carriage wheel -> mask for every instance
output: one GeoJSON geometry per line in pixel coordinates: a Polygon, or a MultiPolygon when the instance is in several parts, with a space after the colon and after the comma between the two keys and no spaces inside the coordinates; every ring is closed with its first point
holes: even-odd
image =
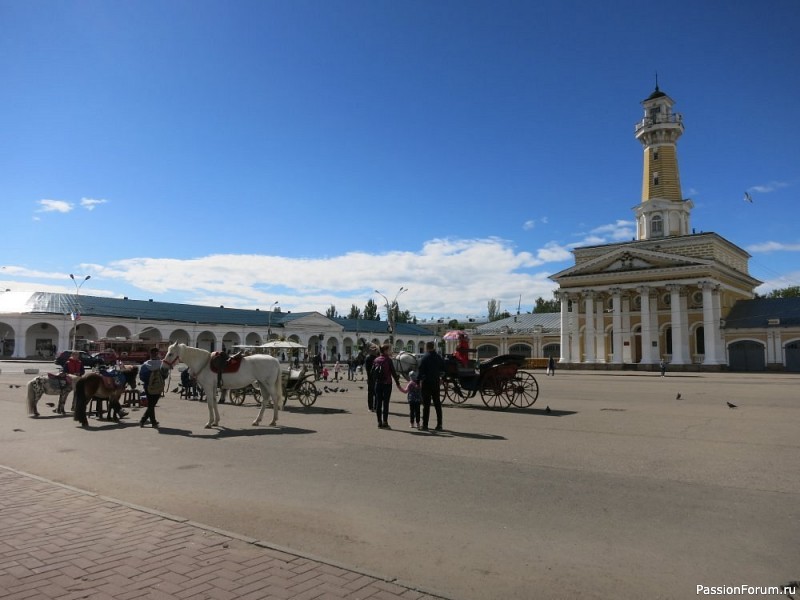
{"type": "Polygon", "coordinates": [[[441,379],[441,395],[443,400],[447,400],[454,404],[461,404],[465,402],[467,397],[459,393],[460,389],[455,386],[452,381],[445,379],[441,379]]]}
{"type": "Polygon", "coordinates": [[[511,403],[518,408],[526,408],[532,406],[538,398],[539,392],[539,388],[538,383],[534,376],[530,373],[519,371],[516,375],[510,382],[507,391],[511,403]]]}
{"type": "Polygon", "coordinates": [[[302,405],[307,407],[313,405],[315,402],[318,394],[315,385],[309,381],[304,381],[300,383],[296,394],[302,405]]]}
{"type": "Polygon", "coordinates": [[[493,409],[506,409],[511,405],[510,384],[509,380],[494,379],[485,382],[481,389],[481,398],[486,406],[493,409]]]}
{"type": "Polygon", "coordinates": [[[254,402],[258,405],[262,404],[261,403],[261,392],[259,388],[254,386],[253,385],[252,392],[254,402]]]}
{"type": "Polygon", "coordinates": [[[246,391],[243,389],[239,389],[235,390],[230,390],[229,395],[231,403],[235,405],[241,405],[244,403],[246,396],[246,391]]]}

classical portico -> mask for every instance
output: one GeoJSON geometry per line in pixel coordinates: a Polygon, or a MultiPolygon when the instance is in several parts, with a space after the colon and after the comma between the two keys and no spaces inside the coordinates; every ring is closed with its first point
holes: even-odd
{"type": "Polygon", "coordinates": [[[682,117],[671,110],[675,101],[657,88],[643,103],[645,117],[635,125],[635,136],[644,146],[642,196],[640,204],[634,207],[637,236],[632,242],[575,248],[575,265],[550,277],[559,284],[558,296],[561,302],[561,362],[578,364],[653,365],[665,360],[673,365],[701,365],[712,367],[728,363],[721,329],[724,316],[738,300],[753,298],[753,288],[762,283],[748,275],[749,254],[715,233],[694,233],[690,223],[692,200],[682,198],[676,144],[684,129],[682,117]]]}

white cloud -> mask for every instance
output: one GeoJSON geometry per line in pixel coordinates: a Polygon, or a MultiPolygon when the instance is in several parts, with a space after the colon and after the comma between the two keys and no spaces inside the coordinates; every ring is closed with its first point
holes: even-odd
{"type": "Polygon", "coordinates": [[[82,198],[80,202],[81,206],[87,210],[91,211],[99,205],[107,203],[108,201],[104,199],[98,199],[82,198]]]}
{"type": "Polygon", "coordinates": [[[68,213],[74,209],[74,204],[65,201],[48,199],[43,199],[38,201],[40,208],[36,212],[51,212],[68,213]]]}
{"type": "Polygon", "coordinates": [[[762,243],[750,245],[745,249],[751,253],[766,253],[782,251],[791,252],[800,251],[800,243],[786,243],[770,241],[762,243]]]}
{"type": "Polygon", "coordinates": [[[493,298],[508,302],[522,295],[531,306],[537,297],[550,298],[555,286],[547,277],[552,270],[535,270],[546,263],[569,260],[571,256],[567,250],[551,242],[534,253],[518,251],[506,240],[489,238],[485,239],[431,239],[417,251],[393,251],[378,255],[356,252],[333,257],[308,259],[258,255],[213,255],[188,259],[141,257],[117,261],[108,265],[83,265],[97,280],[112,279],[121,280],[154,296],[180,296],[181,302],[249,308],[269,306],[277,299],[285,310],[322,312],[332,304],[345,315],[353,303],[361,309],[369,299],[381,300],[374,290],[379,290],[390,298],[402,286],[410,289],[401,296],[401,308],[409,310],[421,318],[446,314],[453,315],[476,314],[486,310],[487,302],[493,298]]]}
{"type": "Polygon", "coordinates": [[[766,184],[752,186],[746,190],[750,192],[763,193],[769,193],[789,186],[789,183],[785,182],[777,181],[773,181],[766,184]]]}

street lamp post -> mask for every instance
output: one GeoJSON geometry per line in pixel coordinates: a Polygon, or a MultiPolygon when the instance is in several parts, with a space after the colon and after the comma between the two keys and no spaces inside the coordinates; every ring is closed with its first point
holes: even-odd
{"type": "Polygon", "coordinates": [[[408,289],[401,286],[390,303],[388,299],[384,294],[377,290],[373,290],[384,299],[387,312],[387,318],[389,325],[389,338],[392,349],[394,352],[394,343],[395,319],[398,306],[397,298],[404,292],[408,291],[408,289]]]}
{"type": "Polygon", "coordinates": [[[268,320],[268,334],[267,341],[269,342],[271,339],[271,321],[272,315],[274,311],[274,307],[280,303],[276,301],[271,304],[269,311],[268,320]]]}
{"type": "Polygon", "coordinates": [[[76,351],[77,339],[77,327],[80,316],[80,309],[81,311],[79,296],[82,285],[92,277],[90,275],[86,275],[79,283],[73,274],[69,274],[69,276],[75,285],[76,289],[76,309],[73,315],[73,336],[72,351],[76,351]]]}

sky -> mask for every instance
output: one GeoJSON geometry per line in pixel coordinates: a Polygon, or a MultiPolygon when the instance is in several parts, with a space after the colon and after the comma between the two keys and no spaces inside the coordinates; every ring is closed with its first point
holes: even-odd
{"type": "Polygon", "coordinates": [[[641,201],[642,145],[634,138],[634,124],[644,116],[641,103],[657,85],[673,99],[686,127],[677,147],[683,196],[695,202],[690,225],[697,231],[716,232],[751,254],[750,274],[763,282],[758,292],[800,284],[800,237],[797,200],[800,187],[800,121],[793,112],[800,97],[800,4],[795,0],[679,0],[659,8],[633,1],[389,0],[102,0],[0,0],[0,194],[3,250],[0,259],[0,289],[64,292],[84,294],[252,309],[276,306],[295,312],[336,310],[345,317],[352,306],[395,299],[420,320],[485,316],[491,299],[503,310],[530,312],[537,298],[551,299],[556,287],[549,276],[574,264],[573,248],[634,239],[633,208],[641,201]]]}

